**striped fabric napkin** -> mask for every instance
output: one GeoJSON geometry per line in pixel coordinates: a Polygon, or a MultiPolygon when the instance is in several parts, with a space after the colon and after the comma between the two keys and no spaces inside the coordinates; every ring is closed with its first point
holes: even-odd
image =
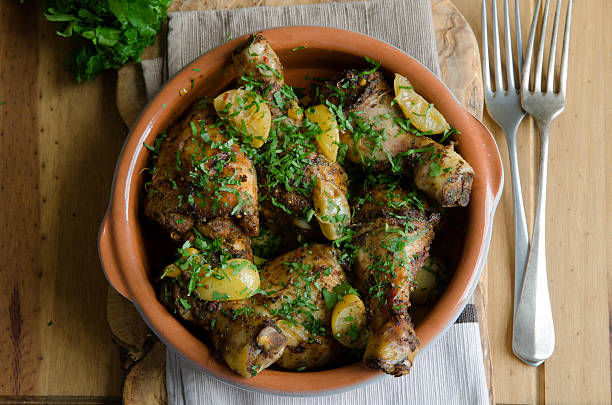
{"type": "MultiPolygon", "coordinates": [[[[371,384],[345,393],[314,397],[289,397],[245,391],[226,384],[210,376],[181,355],[169,348],[167,352],[167,389],[169,405],[202,405],[206,404],[225,405],[241,404],[265,405],[296,404],[304,405],[361,404],[460,404],[479,405],[488,403],[488,395],[478,321],[475,307],[470,303],[452,327],[437,341],[418,356],[410,375],[400,378],[385,376],[371,384]]],[[[166,80],[203,53],[226,41],[229,32],[234,37],[268,28],[290,25],[322,25],[362,32],[387,42],[403,50],[418,60],[436,74],[440,74],[429,0],[380,0],[364,2],[346,2],[280,7],[262,7],[225,10],[179,12],[170,14],[166,57],[141,61],[148,97],[152,97],[166,80]]]]}

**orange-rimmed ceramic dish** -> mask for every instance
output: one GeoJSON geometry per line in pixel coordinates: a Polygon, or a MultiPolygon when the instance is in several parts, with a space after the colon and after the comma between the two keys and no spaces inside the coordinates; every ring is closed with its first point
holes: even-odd
{"type": "MultiPolygon", "coordinates": [[[[294,373],[267,369],[251,380],[244,378],[231,371],[223,362],[216,359],[210,349],[167,311],[157,299],[152,280],[154,275],[164,263],[153,263],[147,251],[150,247],[140,216],[139,198],[144,182],[143,171],[150,153],[143,143],[152,144],[157,134],[163,131],[200,96],[217,94],[234,79],[231,63],[231,52],[246,40],[245,36],[226,43],[203,55],[172,78],[146,107],[132,128],[117,163],[110,204],[99,233],[99,254],[106,277],[114,288],[135,305],[144,319],[161,340],[213,376],[241,388],[288,395],[313,395],[344,391],[373,381],[382,376],[381,372],[367,369],[360,363],[323,371],[294,373]],[[190,89],[181,97],[181,89],[190,89]]],[[[298,26],[273,29],[262,32],[285,65],[285,80],[291,85],[303,85],[305,75],[323,76],[363,63],[364,55],[381,62],[383,71],[392,79],[392,73],[397,72],[408,78],[418,92],[434,103],[452,125],[461,132],[457,149],[476,171],[470,204],[467,209],[466,234],[462,253],[453,277],[445,293],[415,329],[425,349],[453,323],[469,300],[479,279],[487,256],[494,214],[503,184],[503,170],[496,143],[486,128],[460,105],[446,87],[433,73],[399,49],[366,35],[332,28],[298,26]],[[291,50],[300,46],[308,47],[296,52],[291,50]]]]}

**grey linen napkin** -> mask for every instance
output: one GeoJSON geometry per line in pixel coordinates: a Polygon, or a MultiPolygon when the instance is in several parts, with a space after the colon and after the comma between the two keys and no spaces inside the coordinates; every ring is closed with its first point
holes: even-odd
{"type": "MultiPolygon", "coordinates": [[[[336,3],[280,7],[262,7],[227,10],[199,11],[170,13],[166,57],[141,61],[148,97],[152,97],[167,78],[171,77],[200,55],[226,41],[228,34],[235,37],[267,28],[290,25],[321,25],[353,30],[374,36],[405,51],[438,75],[439,69],[429,0],[380,0],[368,2],[336,3]]],[[[288,397],[245,391],[228,385],[210,376],[179,354],[169,348],[167,352],[166,379],[169,405],[235,404],[272,405],[288,404],[327,405],[340,403],[361,404],[488,404],[488,396],[478,321],[474,306],[469,304],[454,325],[437,341],[418,356],[410,375],[400,378],[385,376],[371,384],[348,392],[326,396],[302,398],[288,397]]]]}

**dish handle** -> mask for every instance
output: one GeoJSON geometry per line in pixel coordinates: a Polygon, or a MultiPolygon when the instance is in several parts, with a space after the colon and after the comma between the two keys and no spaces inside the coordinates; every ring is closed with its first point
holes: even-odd
{"type": "Polygon", "coordinates": [[[113,242],[111,222],[107,214],[104,219],[99,232],[98,241],[99,258],[102,265],[102,269],[109,283],[117,292],[130,301],[132,300],[128,289],[119,269],[119,264],[117,260],[117,251],[113,242]]]}

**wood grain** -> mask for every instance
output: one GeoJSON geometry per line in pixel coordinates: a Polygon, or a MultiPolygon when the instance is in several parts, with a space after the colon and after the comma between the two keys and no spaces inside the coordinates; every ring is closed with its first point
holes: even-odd
{"type": "Polygon", "coordinates": [[[0,405],[31,404],[56,405],[121,405],[123,401],[118,397],[92,396],[0,396],[0,405]]]}
{"type": "Polygon", "coordinates": [[[43,20],[42,10],[37,2],[20,3],[12,0],[0,0],[0,101],[7,101],[0,108],[0,214],[0,359],[0,395],[58,396],[119,396],[121,376],[118,354],[105,321],[106,281],[100,269],[96,246],[97,231],[106,207],[114,165],[126,132],[116,110],[114,96],[115,74],[109,71],[95,82],[77,86],[69,73],[63,70],[61,63],[72,44],[56,35],[56,26],[43,20]]]}
{"type": "Polygon", "coordinates": [[[592,403],[610,403],[610,361],[608,305],[607,272],[611,265],[605,246],[606,221],[601,219],[602,213],[606,213],[606,201],[612,194],[606,194],[606,166],[608,177],[612,175],[611,158],[605,152],[608,141],[603,126],[612,116],[603,109],[610,99],[605,70],[595,72],[590,65],[610,67],[611,35],[609,18],[600,13],[595,15],[588,8],[603,10],[610,7],[609,1],[599,0],[589,2],[590,8],[578,6],[574,8],[572,27],[573,40],[570,58],[574,61],[569,70],[568,95],[565,113],[553,122],[551,133],[548,192],[550,197],[547,219],[547,234],[556,236],[547,240],[549,279],[553,312],[558,330],[555,354],[546,362],[541,391],[546,402],[558,404],[576,404],[588,398],[592,403]],[[564,391],[556,388],[575,381],[581,389],[564,391]],[[590,41],[602,41],[605,47],[583,46],[590,41]],[[571,173],[562,174],[568,167],[572,168],[571,173]],[[584,109],[585,104],[592,107],[584,109]]]}
{"type": "Polygon", "coordinates": [[[114,341],[121,349],[121,366],[123,370],[128,370],[137,362],[143,358],[155,343],[157,339],[142,319],[140,315],[132,303],[123,297],[113,288],[109,286],[107,297],[106,316],[114,341]]]}
{"type": "Polygon", "coordinates": [[[40,17],[38,88],[39,107],[36,114],[39,118],[38,139],[41,151],[38,161],[41,179],[40,189],[36,196],[41,201],[41,241],[39,253],[44,266],[40,289],[30,293],[40,294],[40,329],[42,334],[41,347],[44,356],[38,366],[30,365],[39,377],[36,392],[51,395],[118,395],[121,376],[118,353],[109,351],[113,346],[108,326],[105,322],[106,281],[100,267],[96,246],[98,228],[105,211],[115,162],[125,137],[126,131],[116,111],[114,95],[115,73],[107,72],[94,82],[76,85],[70,73],[62,69],[58,63],[67,53],[71,45],[54,34],[57,27],[42,20],[42,11],[38,10],[40,17]]]}
{"type": "MultiPolygon", "coordinates": [[[[511,184],[507,176],[503,195],[496,215],[495,226],[488,263],[489,273],[489,319],[496,397],[501,404],[609,404],[611,400],[609,308],[612,296],[612,270],[609,253],[611,246],[612,225],[609,218],[612,168],[610,142],[605,141],[609,125],[606,118],[612,116],[609,92],[611,54],[610,43],[611,33],[610,24],[606,22],[612,15],[610,9],[604,7],[604,1],[596,1],[585,7],[574,4],[567,104],[566,111],[553,123],[550,151],[547,216],[547,265],[557,339],[555,353],[545,364],[536,369],[525,365],[514,357],[511,349],[513,276],[513,217],[511,184]]],[[[525,119],[519,130],[519,156],[528,221],[531,230],[535,207],[538,146],[537,135],[531,119],[525,119]]],[[[476,32],[481,30],[479,2],[474,0],[454,0],[476,32]]],[[[485,123],[493,132],[500,148],[505,172],[509,173],[507,149],[503,131],[485,114],[485,123]]],[[[535,1],[520,1],[523,38],[527,36],[535,1]]],[[[498,1],[498,9],[502,10],[503,2],[498,1]]]]}
{"type": "MultiPolygon", "coordinates": [[[[60,65],[72,43],[55,35],[56,25],[45,21],[37,2],[0,0],[0,104],[0,142],[0,359],[0,403],[119,403],[122,375],[119,356],[105,321],[106,284],[99,267],[95,244],[96,233],[106,205],[115,162],[127,131],[115,109],[115,73],[109,72],[91,83],[77,86],[60,65]]],[[[606,139],[611,131],[612,101],[608,90],[612,85],[612,23],[612,11],[605,0],[594,0],[585,5],[575,1],[567,108],[553,128],[549,179],[548,226],[548,263],[551,280],[551,296],[558,335],[556,352],[546,365],[534,370],[514,358],[510,347],[511,327],[513,248],[512,196],[508,180],[497,214],[488,265],[488,316],[496,400],[504,404],[610,404],[610,339],[612,284],[612,211],[612,143],[606,139]]],[[[537,146],[532,120],[525,120],[519,133],[519,152],[529,223],[533,219],[537,146]]],[[[453,0],[480,39],[480,0],[453,0]]],[[[503,159],[507,163],[506,139],[486,114],[484,120],[496,137],[503,159]]],[[[535,0],[520,0],[525,39],[535,0]]]]}
{"type": "Polygon", "coordinates": [[[163,405],[167,403],[167,396],[165,379],[166,375],[166,349],[163,343],[158,341],[144,359],[134,365],[134,366],[127,375],[124,383],[123,398],[123,404],[128,405],[146,404],[149,405],[163,405]]]}
{"type": "Polygon", "coordinates": [[[20,86],[0,85],[0,100],[4,103],[0,110],[0,192],[2,199],[0,226],[0,320],[0,335],[2,339],[0,346],[0,394],[31,394],[36,390],[37,376],[32,366],[40,363],[42,355],[40,348],[41,336],[38,315],[40,305],[39,298],[36,294],[41,285],[42,261],[37,253],[40,243],[40,202],[37,197],[40,181],[38,162],[39,146],[37,140],[39,118],[37,114],[38,100],[36,96],[37,74],[37,31],[20,23],[28,14],[37,13],[36,7],[29,4],[23,8],[16,2],[9,2],[0,8],[0,49],[4,63],[0,63],[0,83],[17,82],[20,86]],[[19,165],[14,164],[17,156],[20,161],[19,165]],[[28,44],[24,47],[22,41],[28,44]]]}
{"type": "Polygon", "coordinates": [[[436,41],[443,82],[451,89],[463,106],[480,120],[482,117],[484,105],[483,94],[483,88],[479,48],[476,38],[466,19],[450,0],[432,0],[432,12],[434,27],[436,34],[436,41]]]}
{"type": "MultiPolygon", "coordinates": [[[[122,119],[128,127],[134,122],[142,110],[147,101],[146,89],[142,74],[142,69],[139,63],[129,63],[118,70],[116,94],[116,100],[117,108],[122,119]]],[[[153,54],[155,52],[149,51],[153,54]]]]}

